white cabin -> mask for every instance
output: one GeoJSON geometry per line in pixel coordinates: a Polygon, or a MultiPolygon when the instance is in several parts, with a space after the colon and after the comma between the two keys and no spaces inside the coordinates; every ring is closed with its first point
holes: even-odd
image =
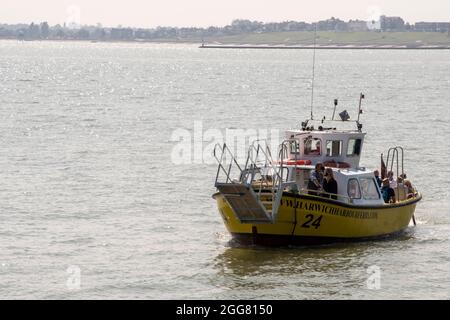
{"type": "Polygon", "coordinates": [[[313,130],[290,130],[286,131],[286,140],[284,145],[289,146],[287,152],[287,160],[283,161],[285,166],[289,169],[288,180],[295,181],[300,193],[307,193],[308,182],[311,172],[315,170],[315,165],[320,162],[326,167],[331,167],[333,170],[334,177],[338,185],[338,200],[347,203],[363,205],[379,205],[384,203],[381,190],[376,181],[373,171],[368,170],[360,166],[360,161],[364,140],[366,134],[360,131],[355,130],[341,131],[330,128],[331,129],[313,130]]]}
{"type": "MultiPolygon", "coordinates": [[[[376,181],[373,172],[364,168],[352,169],[354,168],[343,169],[333,168],[333,174],[338,186],[337,200],[342,202],[363,205],[379,205],[384,203],[381,190],[376,181]]],[[[308,193],[307,187],[311,172],[315,170],[314,166],[309,165],[307,166],[289,166],[289,181],[295,181],[300,194],[304,194],[308,193]]]]}
{"type": "Polygon", "coordinates": [[[364,141],[365,133],[358,131],[338,131],[330,129],[331,130],[317,130],[313,131],[295,130],[286,131],[286,140],[289,140],[290,144],[288,155],[288,160],[304,160],[313,165],[317,163],[323,163],[327,166],[341,168],[358,168],[364,141]]]}

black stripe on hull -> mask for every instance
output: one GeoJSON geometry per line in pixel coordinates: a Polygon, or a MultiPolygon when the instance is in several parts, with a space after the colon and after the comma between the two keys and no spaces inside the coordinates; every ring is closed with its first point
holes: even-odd
{"type": "Polygon", "coordinates": [[[275,235],[269,234],[232,233],[233,240],[242,245],[272,246],[274,247],[294,245],[295,246],[305,246],[320,245],[338,243],[343,243],[356,242],[389,240],[395,238],[409,235],[407,228],[400,231],[385,235],[368,237],[352,238],[330,237],[306,236],[275,235]]]}
{"type": "MultiPolygon", "coordinates": [[[[392,204],[372,205],[358,205],[345,203],[341,201],[310,195],[304,194],[300,194],[302,195],[287,192],[283,192],[283,196],[290,197],[298,199],[302,199],[321,202],[326,203],[337,205],[343,207],[355,209],[375,209],[379,210],[388,209],[406,206],[412,205],[417,203],[422,200],[422,195],[420,194],[415,198],[404,201],[397,203],[392,204]]],[[[214,199],[221,194],[217,192],[212,195],[213,200],[214,199]]],[[[262,193],[269,193],[269,191],[263,190],[262,193]]]]}

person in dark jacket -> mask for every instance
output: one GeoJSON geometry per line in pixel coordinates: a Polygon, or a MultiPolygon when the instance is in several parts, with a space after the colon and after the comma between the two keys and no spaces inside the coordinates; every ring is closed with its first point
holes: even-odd
{"type": "Polygon", "coordinates": [[[377,170],[375,170],[374,173],[375,178],[377,183],[380,188],[382,188],[382,179],[380,177],[379,171],[377,170]]]}
{"type": "Polygon", "coordinates": [[[323,190],[327,193],[323,195],[325,196],[323,197],[330,198],[336,200],[338,199],[337,195],[338,191],[338,188],[336,180],[334,178],[333,172],[331,168],[326,168],[324,176],[323,185],[323,190]]]}
{"type": "Polygon", "coordinates": [[[391,186],[390,188],[390,183],[389,178],[385,178],[383,181],[383,186],[381,190],[385,203],[395,203],[396,201],[395,192],[393,188],[391,186]]]}
{"type": "Polygon", "coordinates": [[[320,190],[322,186],[323,180],[323,173],[322,173],[324,168],[322,164],[321,163],[317,163],[315,167],[315,171],[311,172],[307,187],[309,191],[308,190],[308,194],[313,195],[319,196],[321,194],[311,190],[320,190]]]}

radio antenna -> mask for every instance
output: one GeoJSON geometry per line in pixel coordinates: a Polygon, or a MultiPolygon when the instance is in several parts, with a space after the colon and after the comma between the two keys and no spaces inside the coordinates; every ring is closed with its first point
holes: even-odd
{"type": "Polygon", "coordinates": [[[316,52],[317,26],[317,22],[315,25],[314,38],[313,57],[312,79],[311,96],[311,120],[313,120],[313,114],[314,96],[314,89],[315,71],[315,66],[316,52]]]}

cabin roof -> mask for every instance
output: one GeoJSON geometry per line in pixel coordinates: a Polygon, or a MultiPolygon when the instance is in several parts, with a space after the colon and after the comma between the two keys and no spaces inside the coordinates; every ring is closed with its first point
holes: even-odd
{"type": "MultiPolygon", "coordinates": [[[[343,175],[346,176],[359,176],[369,174],[373,174],[373,171],[363,167],[360,167],[356,168],[344,168],[346,169],[338,168],[331,168],[334,172],[338,172],[343,175]]],[[[296,168],[301,169],[313,170],[315,169],[315,165],[300,165],[296,168]]],[[[286,166],[289,167],[295,167],[292,165],[290,166],[286,166]]]]}
{"type": "Polygon", "coordinates": [[[371,174],[374,172],[366,168],[350,168],[348,169],[338,169],[335,171],[339,171],[342,175],[349,176],[358,176],[366,174],[371,174]]]}
{"type": "Polygon", "coordinates": [[[339,130],[333,129],[315,130],[311,131],[295,129],[293,130],[288,130],[287,129],[286,134],[291,135],[330,135],[335,134],[362,135],[366,135],[366,133],[365,132],[361,132],[357,130],[339,130]]]}

